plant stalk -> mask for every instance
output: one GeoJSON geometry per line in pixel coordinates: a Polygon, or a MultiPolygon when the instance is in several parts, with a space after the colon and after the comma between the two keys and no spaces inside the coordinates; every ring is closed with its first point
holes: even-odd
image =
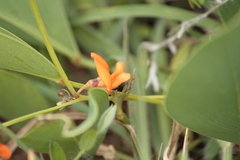
{"type": "MultiPolygon", "coordinates": [[[[64,84],[66,86],[73,96],[76,96],[76,92],[73,87],[69,80],[60,63],[52,46],[49,38],[45,27],[44,25],[39,11],[35,0],[29,0],[30,5],[36,21],[43,38],[45,44],[51,58],[56,68],[56,69],[60,75],[64,84]]],[[[61,83],[60,81],[59,83],[61,83]]]]}

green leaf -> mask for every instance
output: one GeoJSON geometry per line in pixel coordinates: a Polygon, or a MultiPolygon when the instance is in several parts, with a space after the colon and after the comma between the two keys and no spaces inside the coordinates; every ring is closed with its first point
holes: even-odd
{"type": "Polygon", "coordinates": [[[227,3],[219,8],[219,12],[218,12],[220,17],[222,21],[226,23],[233,18],[240,9],[240,1],[228,1],[227,3]]]}
{"type": "Polygon", "coordinates": [[[105,90],[97,88],[93,88],[88,91],[89,99],[89,108],[88,117],[79,125],[76,128],[72,129],[71,128],[71,121],[68,117],[64,116],[59,117],[59,119],[62,119],[65,123],[65,124],[62,131],[62,135],[65,137],[72,137],[83,134],[85,132],[91,128],[96,125],[96,123],[99,118],[99,110],[101,107],[98,102],[99,101],[99,97],[102,98],[107,98],[107,94],[105,90]]]}
{"type": "MultiPolygon", "coordinates": [[[[51,40],[52,44],[56,50],[72,59],[79,57],[79,51],[75,40],[69,23],[65,11],[62,1],[57,0],[45,1],[37,0],[37,2],[43,21],[51,40]]],[[[4,1],[6,0],[0,0],[0,21],[4,21],[1,26],[11,31],[17,35],[29,40],[33,39],[43,44],[43,40],[36,23],[32,13],[31,9],[27,0],[18,1],[12,0],[4,1]]]]}
{"type": "MultiPolygon", "coordinates": [[[[99,107],[99,112],[98,116],[97,121],[99,121],[104,112],[109,108],[109,101],[107,92],[105,90],[97,88],[94,88],[89,90],[91,94],[91,97],[89,97],[89,102],[91,102],[91,98],[94,98],[97,103],[99,107]]],[[[102,142],[104,139],[107,132],[106,130],[105,132],[99,135],[97,135],[97,139],[95,144],[92,149],[88,151],[89,154],[94,155],[97,150],[99,146],[102,142]]],[[[96,123],[90,128],[96,132],[97,131],[97,127],[98,123],[96,123]]]]}
{"type": "Polygon", "coordinates": [[[0,61],[0,68],[5,69],[11,70],[15,71],[29,74],[37,76],[55,81],[59,81],[60,77],[57,71],[51,62],[48,60],[38,52],[31,47],[20,39],[5,30],[1,28],[0,29],[0,61]]]}
{"type": "Polygon", "coordinates": [[[171,64],[171,69],[172,71],[176,71],[180,68],[185,64],[189,57],[189,52],[191,44],[189,43],[183,43],[185,44],[181,45],[177,53],[173,58],[171,64]]]}
{"type": "Polygon", "coordinates": [[[117,106],[115,105],[113,106],[112,106],[105,111],[102,115],[98,123],[97,130],[97,134],[100,134],[107,130],[108,128],[111,124],[114,118],[115,118],[117,106]]]}
{"type": "Polygon", "coordinates": [[[79,143],[80,149],[86,151],[92,148],[94,145],[96,141],[97,135],[95,131],[93,130],[89,130],[85,132],[81,137],[79,143]]]}
{"type": "Polygon", "coordinates": [[[51,160],[66,160],[64,152],[61,147],[57,142],[54,142],[50,143],[50,152],[49,150],[50,154],[51,160]]]}
{"type": "Polygon", "coordinates": [[[1,99],[0,116],[5,119],[8,120],[22,116],[30,113],[48,108],[48,104],[39,91],[26,79],[19,75],[18,74],[2,70],[0,70],[0,76],[1,74],[0,82],[0,86],[1,90],[0,95],[1,99]]]}
{"type": "Polygon", "coordinates": [[[79,151],[78,143],[77,138],[78,140],[78,137],[68,138],[63,138],[61,134],[61,133],[64,123],[60,120],[56,121],[52,121],[52,122],[45,121],[45,123],[41,122],[34,128],[28,132],[28,133],[21,137],[21,140],[29,147],[40,153],[49,153],[50,149],[49,141],[50,142],[55,142],[59,144],[59,145],[62,149],[67,157],[72,158],[76,156],[79,151]]]}
{"type": "Polygon", "coordinates": [[[240,104],[239,100],[240,94],[240,65],[239,61],[240,57],[239,50],[240,52],[240,45],[236,42],[240,42],[240,25],[238,20],[240,17],[240,11],[238,15],[232,20],[227,29],[226,26],[220,35],[214,37],[209,43],[208,41],[196,50],[192,58],[183,66],[181,70],[173,75],[167,95],[165,105],[166,103],[166,108],[171,117],[188,128],[203,135],[240,144],[240,104]]]}
{"type": "Polygon", "coordinates": [[[217,141],[214,139],[212,139],[208,141],[205,148],[204,149],[204,155],[203,153],[204,157],[204,160],[213,160],[215,156],[216,157],[218,155],[221,150],[221,148],[217,141]]]}
{"type": "MultiPolygon", "coordinates": [[[[137,101],[133,101],[129,103],[130,115],[130,121],[133,126],[136,133],[137,142],[135,142],[133,138],[132,140],[133,140],[136,153],[137,159],[151,159],[150,157],[151,148],[149,142],[149,140],[145,137],[149,137],[148,122],[147,112],[148,110],[146,102],[137,101]]],[[[139,58],[135,59],[130,56],[128,57],[130,64],[129,62],[129,67],[130,71],[133,71],[136,67],[137,69],[135,74],[135,78],[133,87],[131,91],[134,94],[141,95],[145,95],[146,90],[145,90],[144,86],[146,81],[145,82],[147,75],[147,69],[145,65],[144,65],[147,59],[146,56],[147,56],[145,51],[143,50],[139,50],[138,53],[139,58]]]]}
{"type": "Polygon", "coordinates": [[[201,8],[201,6],[204,2],[204,0],[188,0],[189,4],[191,7],[191,8],[195,8],[196,5],[198,8],[201,8]]]}
{"type": "MultiPolygon", "coordinates": [[[[79,25],[87,23],[100,21],[127,17],[135,17],[162,18],[181,21],[187,20],[195,17],[199,15],[197,14],[180,8],[168,6],[166,5],[147,5],[138,4],[134,5],[125,5],[109,7],[98,9],[91,10],[84,13],[80,13],[80,14],[72,18],[72,24],[80,26],[79,25]]],[[[209,18],[205,18],[204,20],[197,24],[198,25],[204,27],[210,28],[214,28],[219,25],[219,23],[209,18]]]]}
{"type": "Polygon", "coordinates": [[[97,53],[105,53],[109,55],[113,55],[120,56],[122,55],[122,51],[119,45],[111,40],[109,39],[100,32],[88,25],[89,26],[81,26],[77,27],[74,31],[78,41],[82,48],[83,48],[89,51],[93,51],[97,53]]]}

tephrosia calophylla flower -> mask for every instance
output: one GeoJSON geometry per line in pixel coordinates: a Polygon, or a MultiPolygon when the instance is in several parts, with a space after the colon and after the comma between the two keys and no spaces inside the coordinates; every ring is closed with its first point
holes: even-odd
{"type": "Polygon", "coordinates": [[[121,61],[116,63],[114,71],[111,75],[110,72],[110,68],[106,61],[99,55],[95,53],[92,52],[91,54],[91,58],[93,58],[99,78],[91,80],[90,80],[77,92],[79,93],[84,89],[90,87],[96,87],[105,88],[108,92],[109,95],[113,89],[117,88],[119,85],[129,80],[131,76],[129,73],[125,73],[124,70],[124,63],[122,62],[121,61]]]}

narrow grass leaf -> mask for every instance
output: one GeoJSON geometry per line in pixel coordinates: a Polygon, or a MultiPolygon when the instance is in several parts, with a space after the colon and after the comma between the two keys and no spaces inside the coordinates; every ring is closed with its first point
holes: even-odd
{"type": "MultiPolygon", "coordinates": [[[[109,7],[91,10],[73,17],[71,21],[73,25],[80,25],[93,22],[97,22],[105,20],[128,17],[145,18],[163,18],[172,20],[183,21],[188,20],[197,16],[199,15],[197,14],[180,8],[164,5],[159,5],[161,4],[156,5],[136,4],[134,5],[125,5],[109,7]]],[[[214,28],[220,24],[213,19],[207,18],[196,25],[209,28],[214,28]]]]}
{"type": "Polygon", "coordinates": [[[88,25],[83,25],[85,26],[80,26],[73,30],[79,43],[81,47],[89,51],[93,51],[100,54],[106,54],[114,56],[120,56],[122,55],[122,51],[119,45],[92,27],[88,25]]]}

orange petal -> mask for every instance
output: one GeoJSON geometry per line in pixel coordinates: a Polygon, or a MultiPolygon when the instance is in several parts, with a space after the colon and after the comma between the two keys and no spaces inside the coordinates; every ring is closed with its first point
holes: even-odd
{"type": "Polygon", "coordinates": [[[125,82],[130,79],[131,75],[128,73],[123,73],[125,72],[121,73],[120,73],[115,79],[112,84],[112,89],[115,89],[116,88],[121,84],[125,82]]]}
{"type": "Polygon", "coordinates": [[[0,157],[4,158],[5,159],[9,159],[11,156],[11,152],[8,146],[4,144],[0,143],[0,157]]]}
{"type": "Polygon", "coordinates": [[[109,71],[110,71],[110,67],[109,66],[106,62],[101,56],[97,54],[92,52],[91,54],[91,58],[93,58],[96,66],[97,72],[100,78],[106,86],[106,89],[110,92],[112,89],[112,82],[111,77],[109,71]]]}
{"type": "Polygon", "coordinates": [[[95,61],[97,58],[97,62],[100,63],[101,63],[101,65],[105,67],[109,72],[110,70],[110,68],[106,61],[99,55],[93,52],[91,52],[91,59],[92,57],[95,61]]]}
{"type": "Polygon", "coordinates": [[[119,74],[124,72],[124,63],[122,62],[117,62],[115,66],[115,67],[114,71],[111,75],[112,80],[114,80],[119,74]]]}

